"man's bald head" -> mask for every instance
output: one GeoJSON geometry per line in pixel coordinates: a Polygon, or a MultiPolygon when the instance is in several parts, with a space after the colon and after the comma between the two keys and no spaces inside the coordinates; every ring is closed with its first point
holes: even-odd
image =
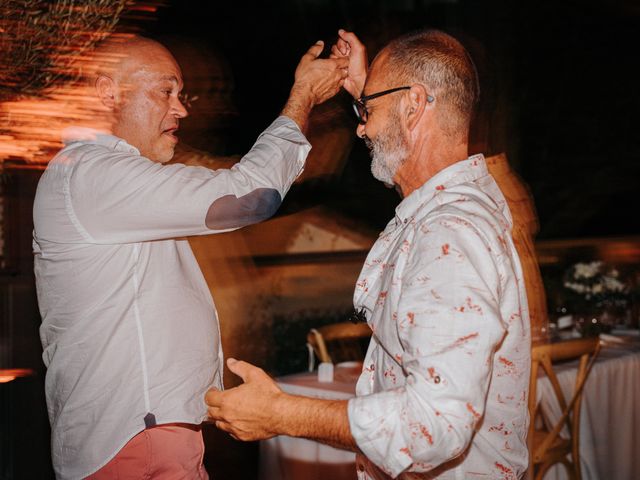
{"type": "Polygon", "coordinates": [[[89,67],[85,69],[87,81],[94,83],[98,74],[107,75],[115,79],[119,79],[141,68],[159,54],[165,54],[171,56],[170,52],[161,44],[154,40],[137,35],[112,35],[97,46],[92,53],[89,67]]]}
{"type": "Polygon", "coordinates": [[[154,161],[165,162],[171,159],[177,139],[175,134],[180,120],[188,114],[178,98],[183,86],[181,70],[173,56],[166,48],[156,41],[138,36],[118,36],[105,41],[94,52],[94,68],[88,74],[95,87],[95,92],[111,119],[112,133],[140,150],[141,154],[154,161]]]}

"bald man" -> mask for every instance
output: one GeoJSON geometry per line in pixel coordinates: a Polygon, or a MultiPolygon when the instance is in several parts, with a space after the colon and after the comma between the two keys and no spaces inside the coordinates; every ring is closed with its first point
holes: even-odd
{"type": "Polygon", "coordinates": [[[181,69],[164,46],[145,38],[131,37],[121,42],[112,42],[96,51],[99,64],[92,74],[93,97],[106,130],[74,129],[67,135],[65,147],[53,159],[39,181],[34,206],[34,237],[35,273],[42,324],[40,331],[47,369],[45,390],[52,431],[52,459],[57,478],[208,478],[202,464],[204,446],[199,426],[207,415],[203,398],[208,387],[222,388],[222,356],[217,315],[208,287],[186,240],[179,237],[228,231],[264,220],[276,211],[289,187],[301,170],[310,147],[303,134],[311,108],[337,93],[346,75],[347,59],[317,59],[323,48],[321,41],[311,47],[298,64],[290,96],[280,116],[260,135],[252,149],[232,170],[212,170],[181,165],[162,165],[173,157],[180,120],[188,115],[179,98],[183,83],[181,69]]]}

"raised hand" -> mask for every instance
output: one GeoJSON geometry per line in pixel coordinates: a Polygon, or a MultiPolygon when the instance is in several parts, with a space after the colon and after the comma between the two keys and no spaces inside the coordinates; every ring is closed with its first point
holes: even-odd
{"type": "Polygon", "coordinates": [[[309,113],[313,107],[327,100],[336,94],[343,85],[347,74],[349,59],[345,57],[322,59],[318,58],[324,47],[323,41],[318,41],[302,57],[295,71],[295,80],[288,101],[281,114],[291,117],[304,131],[309,113]]]}
{"type": "Polygon", "coordinates": [[[338,41],[332,46],[330,58],[349,58],[348,75],[344,82],[344,88],[355,98],[359,98],[362,94],[363,89],[366,81],[368,70],[368,62],[366,48],[353,32],[348,32],[341,28],[338,32],[338,41]]]}
{"type": "Polygon", "coordinates": [[[324,48],[324,42],[320,41],[313,45],[301,59],[295,71],[295,81],[293,89],[299,89],[309,92],[313,101],[314,105],[320,104],[333,96],[338,92],[344,81],[347,75],[348,59],[343,58],[321,59],[317,58],[324,48]]]}

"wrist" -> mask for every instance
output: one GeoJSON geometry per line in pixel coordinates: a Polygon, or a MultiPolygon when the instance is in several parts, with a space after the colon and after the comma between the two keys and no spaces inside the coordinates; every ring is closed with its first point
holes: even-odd
{"type": "Polygon", "coordinates": [[[281,113],[281,114],[290,118],[297,123],[303,133],[306,129],[308,117],[315,104],[311,91],[295,85],[292,89],[289,97],[281,113]]]}
{"type": "Polygon", "coordinates": [[[300,433],[300,426],[298,420],[299,417],[298,412],[300,405],[296,400],[300,400],[301,397],[296,397],[281,391],[274,397],[270,403],[270,416],[273,420],[272,430],[277,435],[298,436],[300,433]],[[285,414],[282,412],[288,412],[285,414]]]}

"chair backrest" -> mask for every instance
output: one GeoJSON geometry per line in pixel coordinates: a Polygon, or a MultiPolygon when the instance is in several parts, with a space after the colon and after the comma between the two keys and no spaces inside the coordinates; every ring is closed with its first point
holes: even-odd
{"type": "Polygon", "coordinates": [[[334,362],[350,360],[363,360],[365,352],[362,345],[364,340],[368,339],[372,333],[370,327],[365,323],[344,322],[326,325],[316,328],[312,328],[307,335],[307,342],[313,349],[316,355],[321,362],[334,362]]]}
{"type": "Polygon", "coordinates": [[[600,348],[599,338],[588,338],[534,346],[532,350],[532,364],[528,405],[530,416],[530,423],[528,435],[529,455],[529,478],[541,479],[549,468],[556,463],[562,463],[567,468],[570,478],[580,479],[579,438],[580,410],[584,386],[600,348]],[[537,397],[537,386],[541,370],[547,377],[561,412],[560,418],[550,419],[539,408],[537,397]],[[566,397],[558,379],[556,369],[558,362],[580,359],[572,392],[566,397]],[[560,434],[566,426],[570,438],[563,438],[560,434]],[[571,462],[566,458],[571,454],[571,462]]]}

